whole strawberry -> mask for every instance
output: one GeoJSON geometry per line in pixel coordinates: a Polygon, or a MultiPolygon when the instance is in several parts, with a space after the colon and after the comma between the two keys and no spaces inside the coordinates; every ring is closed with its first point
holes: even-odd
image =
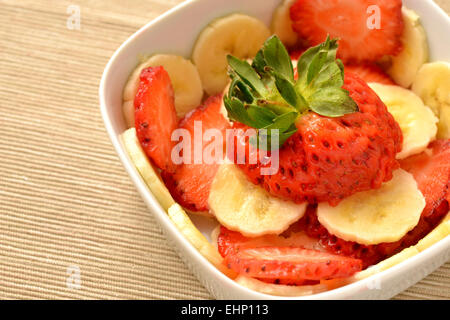
{"type": "MultiPolygon", "coordinates": [[[[336,57],[337,43],[328,39],[325,43],[308,50],[303,54],[298,63],[299,76],[297,82],[290,77],[290,58],[282,54],[284,47],[273,38],[267,42],[254,61],[254,74],[246,67],[246,72],[231,59],[231,75],[234,80],[229,96],[225,98],[225,104],[234,123],[234,128],[247,128],[266,129],[271,131],[278,128],[281,147],[279,151],[279,170],[273,175],[263,175],[261,169],[272,166],[270,161],[263,164],[255,154],[261,152],[261,142],[258,146],[253,139],[249,139],[241,130],[232,138],[237,145],[234,154],[228,154],[255,184],[261,184],[270,193],[275,196],[299,202],[307,201],[311,203],[325,201],[334,206],[345,197],[355,193],[380,187],[382,183],[392,178],[392,173],[399,165],[395,157],[402,147],[402,134],[398,125],[378,96],[357,76],[349,74],[344,75],[342,63],[336,57]],[[269,93],[255,92],[254,87],[255,73],[269,93]],[[267,120],[269,114],[267,109],[275,115],[265,127],[260,119],[267,120]],[[272,61],[272,54],[278,54],[276,65],[272,61]],[[248,92],[253,93],[253,102],[246,91],[246,83],[248,92]],[[246,151],[243,156],[237,152],[242,149],[246,151]],[[258,159],[257,163],[252,163],[252,159],[258,159]]],[[[263,140],[260,136],[258,142],[263,140]]]]}

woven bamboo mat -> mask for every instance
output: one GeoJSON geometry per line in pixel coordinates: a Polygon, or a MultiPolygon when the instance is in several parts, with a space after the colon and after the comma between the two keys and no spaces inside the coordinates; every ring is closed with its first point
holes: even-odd
{"type": "MultiPolygon", "coordinates": [[[[170,247],[122,167],[105,132],[99,111],[97,94],[99,81],[104,67],[115,49],[141,26],[182,0],[169,0],[97,1],[91,0],[0,0],[0,298],[19,298],[144,299],[207,299],[211,298],[170,247]],[[67,28],[67,19],[74,9],[73,4],[79,6],[81,19],[80,30],[67,28]]],[[[396,298],[402,299],[421,298],[450,298],[450,262],[396,298]]],[[[450,12],[450,0],[439,0],[440,4],[450,12]]]]}

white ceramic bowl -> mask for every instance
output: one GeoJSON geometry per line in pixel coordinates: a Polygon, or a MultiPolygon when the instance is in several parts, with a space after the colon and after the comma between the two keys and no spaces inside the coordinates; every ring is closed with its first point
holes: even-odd
{"type": "MultiPolygon", "coordinates": [[[[241,12],[257,17],[269,25],[274,10],[282,0],[193,0],[184,2],[146,25],[129,38],[115,53],[104,70],[99,90],[101,111],[108,134],[124,166],[141,195],[169,240],[177,250],[180,256],[210,293],[218,299],[293,299],[262,294],[243,287],[225,276],[200,255],[194,247],[183,238],[147,187],[128,156],[119,138],[120,134],[126,129],[121,107],[123,87],[129,75],[138,63],[138,55],[144,53],[175,53],[186,57],[190,57],[195,41],[201,30],[213,19],[234,12],[241,12]]],[[[450,259],[450,235],[428,249],[405,261],[385,271],[371,277],[337,289],[310,296],[300,297],[296,299],[386,299],[394,296],[418,281],[450,259]],[[374,280],[378,285],[373,287],[374,280]]],[[[404,0],[404,4],[419,13],[429,38],[431,60],[443,60],[450,61],[450,41],[446,41],[450,32],[450,19],[432,0],[404,0]]],[[[208,238],[212,227],[211,222],[194,216],[194,222],[208,238]]]]}

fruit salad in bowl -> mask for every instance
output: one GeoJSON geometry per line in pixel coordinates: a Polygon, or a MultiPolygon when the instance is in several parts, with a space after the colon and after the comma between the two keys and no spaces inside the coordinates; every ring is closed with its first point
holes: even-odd
{"type": "Polygon", "coordinates": [[[142,51],[141,62],[131,73],[123,90],[123,115],[128,128],[122,135],[122,140],[130,158],[153,194],[173,222],[190,243],[227,277],[252,290],[277,296],[306,296],[345,286],[387,269],[422,251],[450,234],[449,202],[450,198],[450,61],[429,61],[427,34],[417,13],[404,5],[401,0],[285,0],[275,9],[270,27],[256,17],[241,13],[232,13],[213,20],[199,33],[190,58],[163,52],[149,55],[142,51]],[[216,225],[209,239],[201,233],[191,219],[199,215],[216,225]]]}

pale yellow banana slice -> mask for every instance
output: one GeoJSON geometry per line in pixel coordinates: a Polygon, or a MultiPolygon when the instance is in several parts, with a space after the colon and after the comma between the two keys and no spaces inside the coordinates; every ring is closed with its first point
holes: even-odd
{"type": "Polygon", "coordinates": [[[169,217],[186,239],[209,261],[221,271],[226,275],[232,278],[236,276],[235,272],[227,268],[222,264],[223,258],[219,253],[216,247],[214,247],[194,225],[189,217],[183,209],[179,204],[174,204],[169,208],[168,213],[169,217]]]}
{"type": "Polygon", "coordinates": [[[292,21],[290,17],[290,8],[297,0],[284,0],[282,4],[276,9],[272,18],[271,31],[278,36],[283,43],[287,46],[292,46],[296,44],[298,40],[298,36],[296,32],[292,28],[292,21]]]}
{"type": "Polygon", "coordinates": [[[175,203],[167,188],[166,187],[143,151],[137,137],[135,128],[131,128],[123,133],[121,137],[129,156],[149,188],[164,210],[166,210],[175,203]]]}
{"type": "Polygon", "coordinates": [[[391,65],[387,70],[387,72],[396,83],[406,88],[410,87],[419,69],[428,59],[428,46],[426,33],[420,22],[420,17],[413,10],[403,7],[402,11],[404,23],[404,31],[402,37],[403,49],[401,53],[391,58],[391,65]]]}
{"type": "Polygon", "coordinates": [[[210,208],[219,222],[230,230],[239,231],[244,235],[250,237],[254,237],[269,234],[278,234],[286,230],[291,224],[299,219],[304,215],[306,208],[306,204],[296,204],[292,202],[279,199],[272,196],[263,188],[250,182],[242,171],[235,165],[231,163],[225,163],[220,166],[216,175],[212,183],[208,202],[210,208]]]}
{"type": "Polygon", "coordinates": [[[440,111],[438,129],[438,133],[437,137],[440,139],[450,139],[450,106],[449,106],[442,108],[440,111]]]}
{"type": "Polygon", "coordinates": [[[412,90],[421,97],[425,104],[430,107],[439,118],[440,120],[438,127],[438,138],[449,139],[450,137],[450,110],[450,63],[441,61],[424,64],[419,70],[412,85],[412,90]]]}
{"type": "Polygon", "coordinates": [[[397,159],[402,159],[414,154],[420,153],[426,149],[429,143],[436,138],[438,120],[431,109],[424,105],[421,99],[410,90],[394,85],[387,85],[376,83],[370,83],[369,85],[377,94],[384,103],[399,125],[403,134],[403,146],[402,151],[397,154],[397,159]]]}
{"type": "Polygon", "coordinates": [[[376,244],[384,242],[396,242],[417,225],[422,211],[425,206],[425,200],[418,188],[413,176],[400,168],[394,172],[392,180],[383,184],[381,188],[357,193],[341,201],[335,208],[326,203],[320,203],[317,210],[318,220],[331,233],[342,239],[368,245],[376,244]]]}
{"type": "Polygon", "coordinates": [[[216,94],[222,91],[227,84],[228,80],[227,69],[228,65],[226,57],[228,53],[242,59],[253,58],[266,40],[270,36],[270,32],[264,23],[257,19],[243,14],[232,14],[225,17],[215,20],[202,31],[194,47],[192,58],[199,71],[203,86],[206,92],[210,95],[216,94]]]}
{"type": "Polygon", "coordinates": [[[125,122],[127,126],[127,128],[131,128],[135,126],[135,122],[134,111],[135,111],[134,104],[134,100],[130,100],[128,101],[124,101],[123,104],[122,108],[124,117],[125,118],[125,122]]]}
{"type": "MultiPolygon", "coordinates": [[[[156,66],[163,66],[168,73],[170,77],[174,91],[175,99],[175,106],[178,116],[181,117],[199,105],[203,96],[203,89],[198,71],[195,65],[190,61],[180,56],[167,54],[157,54],[149,58],[138,66],[130,76],[124,89],[123,96],[124,102],[133,101],[137,92],[139,85],[139,78],[143,69],[156,66]]],[[[130,109],[124,103],[124,112],[126,120],[132,117],[128,115],[130,109]]]]}
{"type": "Polygon", "coordinates": [[[256,279],[240,275],[234,280],[239,284],[252,290],[262,293],[276,296],[297,297],[315,294],[322,292],[327,291],[328,287],[323,284],[312,285],[296,286],[282,285],[272,284],[266,283],[256,279]]]}

